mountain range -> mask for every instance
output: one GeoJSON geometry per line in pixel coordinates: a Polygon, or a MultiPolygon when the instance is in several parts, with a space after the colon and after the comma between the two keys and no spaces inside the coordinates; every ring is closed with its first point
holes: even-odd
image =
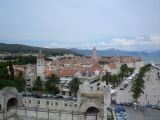
{"type": "MultiPolygon", "coordinates": [[[[0,53],[6,52],[13,53],[38,53],[41,49],[43,53],[49,55],[57,55],[72,54],[77,56],[81,56],[83,55],[88,56],[92,56],[92,50],[86,49],[81,49],[73,48],[69,49],[61,48],[49,48],[37,47],[24,45],[16,44],[10,44],[0,43],[0,53]]],[[[146,63],[150,62],[152,61],[156,63],[160,63],[160,50],[152,52],[142,51],[127,51],[111,48],[112,49],[100,50],[96,50],[97,55],[100,56],[131,56],[140,57],[144,59],[146,63]]]]}
{"type": "MultiPolygon", "coordinates": [[[[141,51],[126,51],[118,49],[110,48],[112,49],[100,50],[96,50],[97,55],[102,56],[141,56],[156,55],[160,55],[160,50],[158,51],[151,52],[141,51]]],[[[92,54],[92,50],[84,49],[79,49],[73,48],[70,50],[72,50],[76,52],[87,56],[91,56],[92,54]]]]}
{"type": "MultiPolygon", "coordinates": [[[[142,57],[140,58],[144,59],[145,63],[153,62],[156,63],[160,63],[160,50],[155,51],[151,52],[143,51],[126,51],[112,48],[111,49],[101,50],[96,50],[97,55],[100,56],[129,56],[142,57]]],[[[88,56],[92,56],[93,51],[92,50],[84,49],[79,49],[74,48],[70,49],[80,54],[82,54],[88,56]]]]}

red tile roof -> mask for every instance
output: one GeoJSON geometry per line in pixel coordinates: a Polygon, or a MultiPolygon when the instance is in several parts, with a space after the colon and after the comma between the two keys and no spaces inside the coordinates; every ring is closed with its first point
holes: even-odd
{"type": "Polygon", "coordinates": [[[110,69],[116,69],[116,64],[114,63],[111,63],[107,64],[110,69]]]}

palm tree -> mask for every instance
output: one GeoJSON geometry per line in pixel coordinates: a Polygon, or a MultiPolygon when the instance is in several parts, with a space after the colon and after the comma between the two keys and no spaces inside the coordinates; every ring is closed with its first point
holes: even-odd
{"type": "Polygon", "coordinates": [[[77,77],[73,78],[68,84],[70,89],[70,91],[74,93],[74,96],[76,96],[79,89],[79,86],[81,83],[77,77]]]}
{"type": "Polygon", "coordinates": [[[141,86],[141,83],[136,81],[135,80],[131,88],[132,93],[133,91],[132,97],[135,99],[136,103],[139,97],[140,97],[143,92],[144,94],[143,89],[141,86]]]}
{"type": "Polygon", "coordinates": [[[35,90],[42,90],[43,88],[43,81],[42,81],[40,76],[38,76],[35,81],[33,87],[35,90]]]}
{"type": "Polygon", "coordinates": [[[59,81],[59,80],[56,75],[52,74],[50,80],[48,80],[45,84],[46,90],[51,93],[55,94],[59,93],[59,87],[58,89],[59,81]]]}
{"type": "Polygon", "coordinates": [[[101,77],[103,78],[101,80],[106,82],[106,85],[108,85],[109,79],[111,76],[109,72],[105,72],[107,73],[101,77]]]}

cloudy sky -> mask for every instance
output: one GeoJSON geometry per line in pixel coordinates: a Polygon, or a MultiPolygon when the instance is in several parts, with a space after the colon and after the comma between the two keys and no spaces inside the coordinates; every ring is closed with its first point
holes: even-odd
{"type": "Polygon", "coordinates": [[[146,50],[150,51],[160,49],[160,0],[0,0],[0,43],[14,43],[54,48],[60,47],[67,48],[79,48],[84,49],[86,48],[91,49],[95,45],[97,49],[101,49],[116,48],[126,50],[139,50],[137,51],[146,50]]]}

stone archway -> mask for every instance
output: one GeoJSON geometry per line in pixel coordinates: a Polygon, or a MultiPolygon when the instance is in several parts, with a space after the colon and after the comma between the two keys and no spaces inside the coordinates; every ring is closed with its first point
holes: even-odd
{"type": "Polygon", "coordinates": [[[7,110],[11,109],[9,108],[17,107],[18,103],[17,99],[15,98],[10,98],[7,103],[7,110]]]}
{"type": "Polygon", "coordinates": [[[98,114],[99,113],[99,109],[95,107],[90,107],[86,110],[86,114],[98,114]]]}
{"type": "Polygon", "coordinates": [[[85,112],[85,119],[88,120],[95,120],[99,119],[99,115],[97,115],[101,112],[100,111],[97,107],[95,107],[91,106],[93,107],[88,107],[86,111],[85,112]]]}
{"type": "Polygon", "coordinates": [[[22,105],[21,102],[22,97],[19,93],[18,95],[18,90],[16,88],[12,87],[6,87],[1,90],[0,91],[0,98],[1,110],[4,110],[4,112],[7,112],[7,110],[13,107],[20,106],[22,105]]]}

